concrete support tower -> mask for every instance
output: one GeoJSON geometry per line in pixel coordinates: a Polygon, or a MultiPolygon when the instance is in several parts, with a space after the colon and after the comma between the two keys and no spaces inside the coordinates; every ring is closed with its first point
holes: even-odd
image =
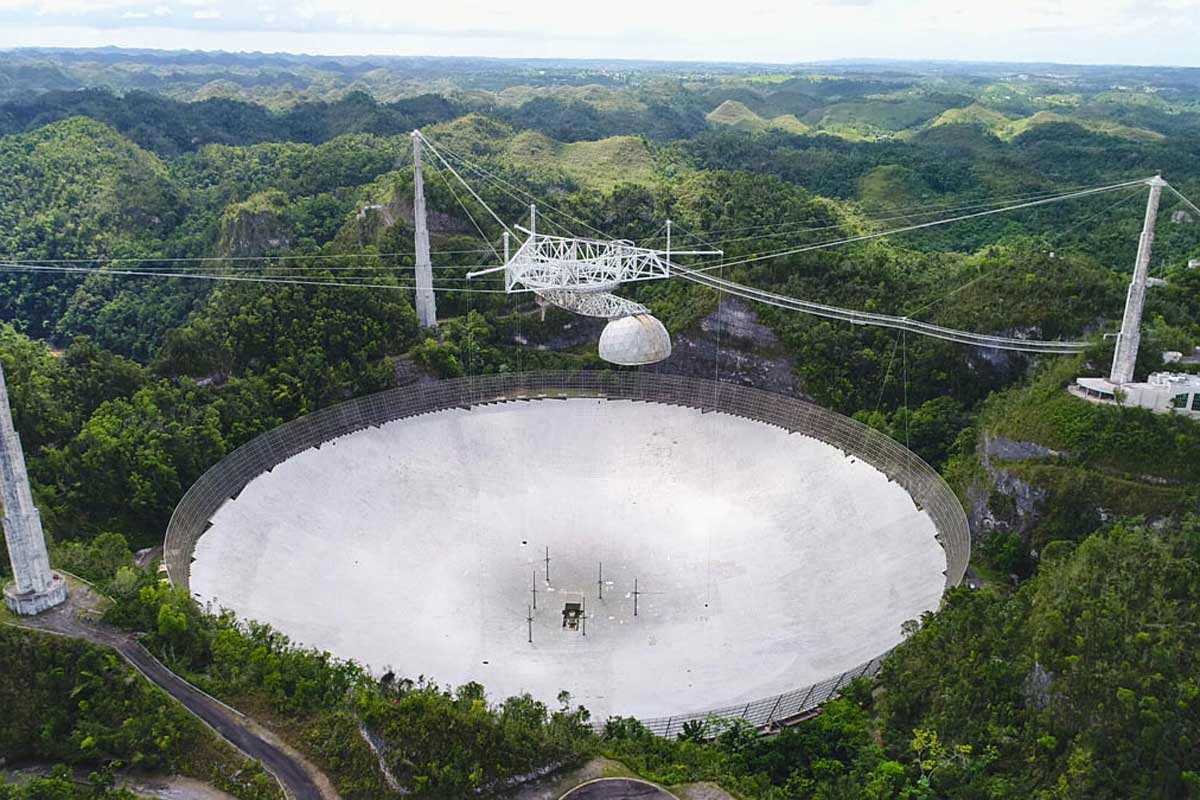
{"type": "Polygon", "coordinates": [[[1121,329],[1119,333],[1109,380],[1111,384],[1118,385],[1132,382],[1134,378],[1134,369],[1140,342],[1140,329],[1146,291],[1148,272],[1155,233],[1155,227],[1162,188],[1166,185],[1159,175],[1149,181],[1150,191],[1142,233],[1140,238],[1135,269],[1128,291],[1121,329]]]}
{"type": "Polygon", "coordinates": [[[39,512],[33,502],[20,440],[14,428],[4,375],[0,368],[0,487],[3,499],[3,528],[15,579],[14,583],[4,587],[5,602],[13,612],[22,615],[33,615],[62,603],[67,598],[66,580],[51,571],[39,512]]]}
{"type": "Polygon", "coordinates": [[[433,328],[437,327],[435,299],[432,282],[432,271],[426,209],[423,187],[421,140],[419,131],[412,131],[414,165],[414,202],[413,211],[415,235],[415,271],[416,287],[415,306],[420,326],[424,328],[433,328]]]}

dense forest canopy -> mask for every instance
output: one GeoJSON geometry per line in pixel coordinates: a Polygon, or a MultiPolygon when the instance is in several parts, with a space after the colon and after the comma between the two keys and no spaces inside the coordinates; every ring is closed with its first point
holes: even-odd
{"type": "MultiPolygon", "coordinates": [[[[885,231],[1161,172],[1187,196],[1200,199],[1200,70],[926,63],[781,66],[305,57],[287,55],[31,50],[0,53],[0,354],[55,565],[94,582],[112,598],[108,621],[141,632],[153,653],[210,693],[264,715],[335,780],[343,798],[498,796],[523,777],[604,753],[664,783],[714,779],[743,798],[1200,798],[1197,662],[1200,626],[1200,427],[1186,417],[1088,405],[1063,390],[1079,374],[1105,374],[1142,223],[1145,190],[1138,187],[758,261],[756,255],[885,231]],[[895,436],[940,470],[962,499],[973,527],[972,589],[959,588],[897,648],[874,683],[855,682],[815,719],[766,738],[741,726],[690,726],[679,741],[655,740],[633,720],[610,719],[599,736],[570,698],[491,698],[481,686],[439,687],[436,676],[380,675],[289,641],[280,631],[197,605],[133,561],[133,551],[159,544],[172,508],[204,470],[259,433],[314,410],[404,381],[545,367],[599,369],[594,330],[568,314],[465,280],[471,268],[495,263],[501,232],[480,199],[510,224],[523,222],[535,196],[542,230],[598,233],[664,247],[664,221],[672,219],[675,249],[721,246],[730,265],[694,259],[724,278],[800,298],[995,334],[1091,340],[1085,355],[1034,359],[748,305],[770,343],[713,334],[733,302],[676,279],[623,288],[693,346],[678,371],[752,382],[748,364],[780,364],[793,390],[895,436]],[[424,163],[441,327],[420,331],[412,305],[412,129],[418,127],[466,173],[480,198],[469,196],[433,152],[424,163]]],[[[130,766],[195,773],[247,798],[271,796],[258,773],[216,753],[217,772],[199,770],[187,750],[216,747],[185,715],[136,683],[102,650],[5,632],[0,755],[103,771],[130,766]]],[[[1138,377],[1159,368],[1164,350],[1191,354],[1200,342],[1200,216],[1167,193],[1160,212],[1138,377]]],[[[20,788],[0,784],[0,797],[122,797],[102,775],[89,789],[58,773],[20,788]]]]}

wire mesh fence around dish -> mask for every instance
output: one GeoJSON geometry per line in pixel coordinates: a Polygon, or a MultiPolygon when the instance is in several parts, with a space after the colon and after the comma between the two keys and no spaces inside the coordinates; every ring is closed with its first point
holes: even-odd
{"type": "MultiPolygon", "coordinates": [[[[425,414],[497,403],[559,398],[587,398],[668,404],[743,417],[822,441],[877,468],[909,493],[916,505],[929,514],[946,557],[945,587],[949,590],[963,579],[970,553],[970,536],[965,514],[955,494],[935,470],[909,450],[882,433],[845,416],[800,399],[740,385],[690,377],[652,373],[600,371],[553,371],[473,376],[437,382],[419,383],[357,398],[290,421],[242,445],[203,474],[184,495],[170,519],[164,542],[164,560],[172,583],[188,589],[194,546],[224,502],[236,498],[253,479],[309,448],[335,445],[337,440],[359,430],[425,414]]],[[[855,677],[875,675],[886,653],[816,684],[742,704],[677,716],[642,720],[658,736],[678,735],[688,721],[718,726],[722,720],[743,719],[758,727],[782,724],[811,712],[836,694],[855,677]]]]}

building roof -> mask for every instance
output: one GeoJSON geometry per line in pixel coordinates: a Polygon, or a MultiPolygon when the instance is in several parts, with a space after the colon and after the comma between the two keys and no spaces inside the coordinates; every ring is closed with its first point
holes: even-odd
{"type": "Polygon", "coordinates": [[[1200,391],[1200,375],[1187,373],[1157,372],[1149,376],[1148,384],[1157,387],[1168,388],[1174,391],[1188,391],[1195,392],[1200,391]]]}
{"type": "Polygon", "coordinates": [[[1113,394],[1117,387],[1105,378],[1099,378],[1079,377],[1076,382],[1079,386],[1092,391],[1102,393],[1113,394]]]}

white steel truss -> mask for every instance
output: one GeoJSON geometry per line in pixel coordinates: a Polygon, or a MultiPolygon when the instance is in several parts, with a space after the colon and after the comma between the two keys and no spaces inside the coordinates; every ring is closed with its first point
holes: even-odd
{"type": "MultiPolygon", "coordinates": [[[[505,273],[506,292],[532,291],[547,302],[578,314],[609,319],[649,313],[645,306],[612,293],[622,283],[668,278],[672,275],[671,249],[662,250],[640,247],[627,240],[606,240],[545,235],[517,226],[529,236],[503,266],[469,273],[468,278],[501,271],[505,273]]],[[[720,251],[682,251],[674,254],[711,255],[720,251]]]]}
{"type": "Polygon", "coordinates": [[[539,290],[568,289],[578,291],[607,291],[622,283],[666,278],[671,276],[670,262],[663,258],[662,251],[639,247],[628,241],[560,237],[531,233],[505,266],[507,290],[511,292],[520,288],[539,290]]]}
{"type": "Polygon", "coordinates": [[[582,315],[610,319],[649,313],[648,309],[641,304],[608,292],[581,292],[569,290],[553,289],[549,290],[535,290],[536,294],[548,303],[582,315]]]}

